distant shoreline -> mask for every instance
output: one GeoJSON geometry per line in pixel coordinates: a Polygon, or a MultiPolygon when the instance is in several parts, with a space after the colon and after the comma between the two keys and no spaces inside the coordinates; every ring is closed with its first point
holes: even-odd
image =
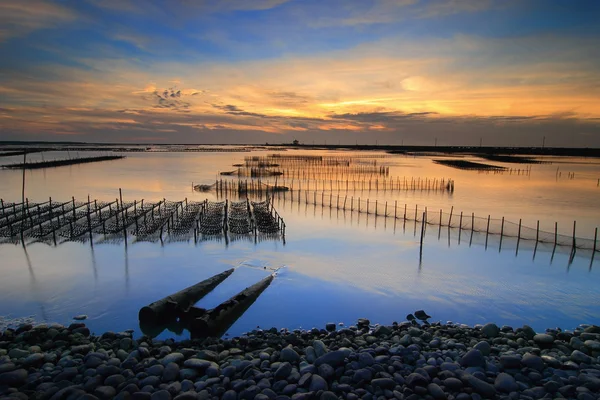
{"type": "Polygon", "coordinates": [[[399,145],[348,145],[300,144],[296,145],[290,144],[163,144],[141,143],[137,144],[115,143],[56,142],[30,142],[0,141],[0,151],[20,152],[35,150],[36,152],[43,151],[59,151],[63,150],[84,151],[147,151],[139,146],[152,147],[172,147],[169,152],[186,151],[182,149],[178,151],[177,147],[193,146],[204,146],[212,148],[220,146],[235,147],[288,149],[309,150],[339,150],[362,151],[386,151],[392,154],[428,153],[445,154],[527,155],[548,156],[565,156],[600,157],[600,148],[535,147],[477,146],[421,146],[399,145]]]}

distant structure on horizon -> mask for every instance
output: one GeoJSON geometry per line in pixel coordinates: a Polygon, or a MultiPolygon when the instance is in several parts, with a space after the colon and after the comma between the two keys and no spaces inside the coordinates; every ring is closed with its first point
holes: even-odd
{"type": "Polygon", "coordinates": [[[299,141],[296,139],[294,139],[292,143],[292,145],[296,146],[299,145],[299,141]]]}

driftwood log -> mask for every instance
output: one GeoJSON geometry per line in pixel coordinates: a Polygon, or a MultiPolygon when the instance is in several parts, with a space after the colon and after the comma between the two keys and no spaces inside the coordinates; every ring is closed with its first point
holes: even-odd
{"type": "Polygon", "coordinates": [[[191,307],[186,314],[187,324],[191,333],[192,338],[215,337],[219,337],[223,335],[235,321],[241,317],[244,313],[256,300],[260,295],[270,284],[274,278],[272,274],[257,283],[247,288],[215,308],[208,311],[204,309],[195,307],[191,307]]]}
{"type": "Polygon", "coordinates": [[[188,312],[191,307],[233,273],[234,269],[232,268],[196,284],[148,305],[140,309],[139,314],[139,320],[146,325],[164,323],[177,318],[179,316],[188,312]]]}

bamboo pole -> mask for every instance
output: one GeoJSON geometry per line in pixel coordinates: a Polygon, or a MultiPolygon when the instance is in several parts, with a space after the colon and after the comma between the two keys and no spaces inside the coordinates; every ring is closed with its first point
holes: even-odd
{"type": "Polygon", "coordinates": [[[490,215],[488,215],[487,225],[486,232],[486,244],[485,246],[487,250],[488,237],[489,233],[490,218],[490,215]]]}

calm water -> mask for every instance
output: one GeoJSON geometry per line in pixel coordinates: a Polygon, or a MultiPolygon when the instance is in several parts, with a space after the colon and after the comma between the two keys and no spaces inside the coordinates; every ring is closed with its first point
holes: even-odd
{"type": "MultiPolygon", "coordinates": [[[[422,307],[436,320],[452,320],[472,324],[490,321],[517,326],[528,323],[538,330],[554,326],[572,328],[580,323],[600,323],[600,256],[591,262],[591,251],[578,250],[572,261],[568,251],[559,248],[553,255],[552,246],[540,245],[534,255],[532,243],[521,241],[517,252],[516,240],[504,238],[501,249],[498,237],[490,237],[485,247],[485,234],[459,235],[458,230],[428,226],[421,258],[419,254],[420,224],[354,214],[290,201],[289,197],[276,200],[276,209],[286,222],[286,241],[235,241],[226,245],[224,241],[170,243],[163,245],[151,243],[85,245],[71,242],[55,247],[40,243],[26,245],[0,244],[0,315],[33,316],[38,320],[66,323],[76,314],[86,314],[92,331],[136,329],[138,308],[228,268],[237,267],[235,273],[198,304],[204,307],[213,307],[268,274],[264,269],[283,266],[273,283],[228,333],[238,334],[256,327],[309,328],[331,322],[352,323],[361,316],[382,324],[403,320],[406,314],[422,307]]],[[[459,170],[434,164],[429,157],[396,156],[384,159],[393,177],[452,178],[455,182],[455,193],[437,192],[351,193],[356,197],[406,204],[414,210],[415,204],[446,212],[454,206],[454,212],[517,221],[521,218],[524,225],[535,227],[539,219],[541,228],[552,232],[557,221],[561,233],[572,235],[573,221],[577,219],[577,236],[593,238],[594,228],[600,225],[599,197],[600,159],[546,158],[551,164],[532,165],[531,175],[491,174],[459,170]]],[[[193,192],[192,183],[213,183],[219,171],[228,171],[247,155],[270,155],[273,151],[245,153],[132,153],[124,160],[26,172],[26,196],[33,200],[81,198],[115,199],[122,187],[125,200],[144,199],[196,200],[215,199],[212,193],[193,192]]],[[[0,170],[0,197],[11,202],[20,200],[22,172],[0,170]]],[[[58,152],[42,154],[47,159],[67,156],[58,152]]],[[[524,168],[517,164],[504,164],[512,168],[524,168]]],[[[19,160],[3,158],[3,163],[19,160]]],[[[162,336],[175,335],[165,330],[162,336]]]]}

